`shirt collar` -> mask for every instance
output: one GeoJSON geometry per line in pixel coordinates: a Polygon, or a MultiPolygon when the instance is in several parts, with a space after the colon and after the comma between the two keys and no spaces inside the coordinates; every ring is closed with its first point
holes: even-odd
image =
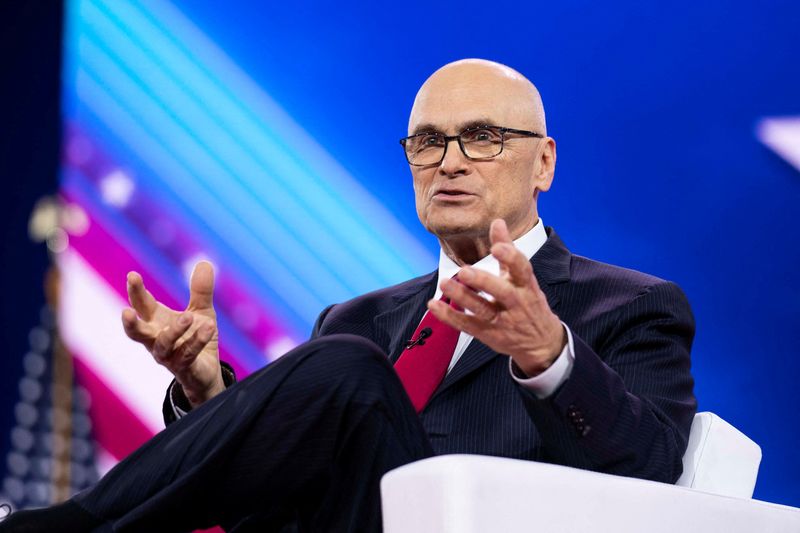
{"type": "MultiPolygon", "coordinates": [[[[513,241],[515,247],[519,250],[529,259],[543,246],[547,239],[547,235],[541,217],[529,231],[513,241]]],[[[442,296],[442,291],[439,286],[444,280],[452,278],[461,268],[440,249],[438,276],[436,291],[433,299],[438,299],[442,296]]],[[[472,267],[496,275],[500,275],[500,267],[498,261],[490,254],[476,262],[472,267]]]]}

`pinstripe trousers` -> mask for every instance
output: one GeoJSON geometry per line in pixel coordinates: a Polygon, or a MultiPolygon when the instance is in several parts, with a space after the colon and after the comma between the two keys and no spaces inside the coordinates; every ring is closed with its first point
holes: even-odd
{"type": "Polygon", "coordinates": [[[279,531],[294,523],[300,532],[381,531],[379,482],[382,475],[392,468],[433,455],[426,434],[386,355],[373,342],[357,336],[342,334],[322,337],[299,346],[274,363],[247,378],[168,427],[110,471],[95,487],[74,497],[77,504],[105,524],[94,531],[186,531],[220,524],[228,531],[279,531]]]}

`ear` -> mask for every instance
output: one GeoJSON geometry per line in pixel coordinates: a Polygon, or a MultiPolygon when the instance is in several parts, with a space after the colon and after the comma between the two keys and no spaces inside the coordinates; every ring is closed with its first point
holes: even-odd
{"type": "Polygon", "coordinates": [[[534,176],[534,182],[535,192],[541,191],[546,192],[551,186],[554,175],[556,160],[556,144],[554,139],[550,137],[545,137],[541,142],[540,151],[534,176]]]}

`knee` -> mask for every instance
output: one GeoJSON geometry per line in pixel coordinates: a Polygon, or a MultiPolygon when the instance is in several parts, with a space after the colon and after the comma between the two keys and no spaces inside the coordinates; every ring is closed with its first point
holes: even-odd
{"type": "Polygon", "coordinates": [[[367,338],[351,334],[333,334],[317,338],[307,343],[308,350],[316,355],[322,354],[325,359],[330,358],[341,364],[364,363],[377,363],[382,366],[389,365],[388,357],[379,346],[367,338]]]}
{"type": "Polygon", "coordinates": [[[360,336],[349,334],[335,334],[323,336],[308,342],[305,346],[308,355],[305,359],[304,364],[307,370],[311,367],[320,371],[332,373],[351,379],[367,376],[380,376],[393,375],[394,371],[388,357],[381,348],[372,341],[360,336]]]}
{"type": "Polygon", "coordinates": [[[286,390],[297,388],[297,394],[305,398],[316,398],[321,401],[352,405],[382,405],[387,412],[414,412],[401,383],[388,357],[382,349],[373,342],[360,336],[345,334],[335,334],[317,338],[298,347],[275,363],[289,369],[289,379],[285,381],[286,390]]]}

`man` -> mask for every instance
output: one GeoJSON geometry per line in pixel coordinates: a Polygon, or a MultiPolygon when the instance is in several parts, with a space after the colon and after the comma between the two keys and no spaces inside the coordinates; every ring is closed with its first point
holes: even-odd
{"type": "Polygon", "coordinates": [[[421,223],[439,238],[442,251],[437,272],[324,309],[309,341],[237,385],[219,363],[213,305],[213,270],[201,262],[192,276],[190,304],[185,312],[171,311],[153,299],[136,273],[128,276],[131,306],[122,313],[124,330],[176,376],[164,406],[167,419],[181,418],[114,469],[94,488],[55,510],[21,516],[15,523],[72,524],[70,531],[103,527],[134,531],[182,530],[220,523],[235,531],[276,530],[293,521],[309,531],[370,531],[380,529],[378,482],[384,472],[399,465],[438,453],[477,453],[537,460],[673,483],[678,477],[695,406],[689,356],[694,327],[687,301],[674,283],[571,255],[552,229],[545,230],[537,211],[538,194],[551,186],[556,160],[555,142],[547,134],[543,108],[536,88],[518,72],[493,62],[469,59],[442,66],[420,89],[410,115],[408,136],[402,142],[413,175],[417,210],[421,223]]]}

